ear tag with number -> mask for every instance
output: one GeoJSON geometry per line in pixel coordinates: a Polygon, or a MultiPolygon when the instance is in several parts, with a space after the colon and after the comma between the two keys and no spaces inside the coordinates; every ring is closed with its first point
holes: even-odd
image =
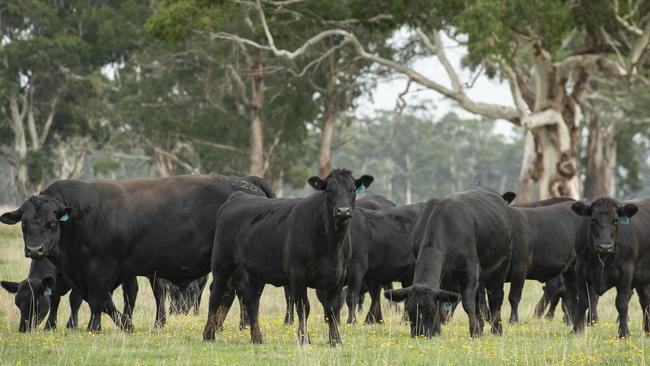
{"type": "Polygon", "coordinates": [[[357,193],[361,193],[365,192],[366,188],[363,184],[359,186],[356,191],[357,193]]]}
{"type": "Polygon", "coordinates": [[[444,310],[448,312],[450,312],[451,311],[453,307],[453,303],[449,302],[444,302],[442,305],[444,310]]]}
{"type": "Polygon", "coordinates": [[[59,216],[59,221],[64,222],[65,222],[69,220],[69,215],[66,213],[64,213],[60,218],[59,216]]]}
{"type": "Polygon", "coordinates": [[[619,223],[622,224],[626,225],[630,223],[630,218],[626,216],[623,216],[619,218],[619,223]]]}
{"type": "Polygon", "coordinates": [[[52,289],[48,287],[46,287],[44,291],[44,296],[51,296],[52,294],[52,289]]]}

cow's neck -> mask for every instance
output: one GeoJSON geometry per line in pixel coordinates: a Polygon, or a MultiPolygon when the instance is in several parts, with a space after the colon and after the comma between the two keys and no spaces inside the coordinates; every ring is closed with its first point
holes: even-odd
{"type": "Polygon", "coordinates": [[[349,232],[350,219],[343,223],[337,223],[333,215],[334,208],[329,206],[325,192],[314,196],[318,209],[318,213],[317,218],[321,221],[316,224],[322,229],[322,231],[330,246],[341,247],[343,244],[345,239],[349,232]]]}
{"type": "Polygon", "coordinates": [[[416,263],[414,277],[414,284],[424,285],[439,289],[441,285],[443,273],[445,257],[445,253],[438,246],[432,245],[423,245],[420,249],[416,263]]]}

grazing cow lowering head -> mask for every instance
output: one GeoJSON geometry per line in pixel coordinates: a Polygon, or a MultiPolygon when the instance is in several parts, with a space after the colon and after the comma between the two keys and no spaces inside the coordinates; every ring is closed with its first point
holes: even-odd
{"type": "Polygon", "coordinates": [[[577,202],[572,205],[572,209],[577,215],[590,218],[589,230],[588,232],[591,248],[595,252],[601,254],[607,254],[614,253],[619,231],[619,225],[629,224],[630,218],[634,216],[638,211],[638,207],[633,204],[622,204],[617,200],[610,198],[598,198],[589,205],[582,202],[577,202]]]}
{"type": "Polygon", "coordinates": [[[432,337],[440,334],[441,319],[440,312],[441,307],[449,308],[460,300],[460,294],[440,289],[435,289],[430,286],[416,284],[407,288],[391,290],[385,290],[385,297],[397,301],[401,301],[406,300],[406,310],[409,316],[412,337],[421,336],[432,337]]]}
{"type": "Polygon", "coordinates": [[[308,184],[316,190],[325,192],[327,196],[327,206],[332,209],[332,213],[336,223],[340,224],[344,223],[352,217],[357,191],[362,192],[373,182],[374,178],[368,175],[364,175],[355,180],[349,170],[343,169],[335,169],[323,180],[316,176],[313,176],[308,179],[308,184]]]}
{"type": "Polygon", "coordinates": [[[72,219],[72,209],[64,205],[53,198],[42,195],[37,195],[31,197],[21,205],[21,207],[15,211],[5,213],[0,216],[0,222],[11,225],[15,224],[22,221],[22,233],[23,233],[25,256],[35,259],[40,258],[51,253],[56,250],[60,237],[62,226],[72,219]]]}
{"type": "Polygon", "coordinates": [[[19,283],[6,281],[0,281],[1,286],[11,293],[15,294],[15,303],[20,312],[19,332],[33,331],[44,319],[48,313],[50,308],[50,302],[49,298],[54,286],[54,280],[51,276],[41,280],[32,280],[26,279],[19,283]]]}

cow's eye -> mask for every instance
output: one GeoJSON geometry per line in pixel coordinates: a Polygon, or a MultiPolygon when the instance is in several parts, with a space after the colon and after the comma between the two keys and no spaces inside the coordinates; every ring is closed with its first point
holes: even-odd
{"type": "Polygon", "coordinates": [[[596,225],[598,224],[598,220],[592,219],[591,222],[592,225],[596,225]]]}
{"type": "Polygon", "coordinates": [[[57,222],[55,221],[53,221],[48,224],[50,228],[54,229],[55,228],[57,227],[57,222]]]}
{"type": "Polygon", "coordinates": [[[616,225],[620,222],[619,221],[618,219],[614,219],[613,221],[612,219],[612,224],[616,225]]]}

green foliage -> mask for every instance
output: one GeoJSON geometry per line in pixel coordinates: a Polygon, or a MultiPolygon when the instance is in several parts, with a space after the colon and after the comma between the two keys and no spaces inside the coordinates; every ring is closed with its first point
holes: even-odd
{"type": "Polygon", "coordinates": [[[353,127],[353,132],[358,138],[347,144],[335,153],[334,166],[353,168],[356,172],[364,166],[364,172],[372,174],[378,178],[373,185],[373,192],[383,194],[399,203],[405,203],[406,178],[410,177],[413,187],[413,202],[420,202],[432,197],[442,197],[451,192],[465,190],[478,182],[501,191],[516,189],[521,161],[519,157],[524,144],[520,137],[511,142],[493,132],[493,125],[490,121],[463,119],[454,114],[450,114],[438,121],[412,114],[396,115],[385,111],[378,118],[364,121],[357,127],[353,127]],[[405,160],[408,153],[413,165],[409,173],[405,160]]]}

